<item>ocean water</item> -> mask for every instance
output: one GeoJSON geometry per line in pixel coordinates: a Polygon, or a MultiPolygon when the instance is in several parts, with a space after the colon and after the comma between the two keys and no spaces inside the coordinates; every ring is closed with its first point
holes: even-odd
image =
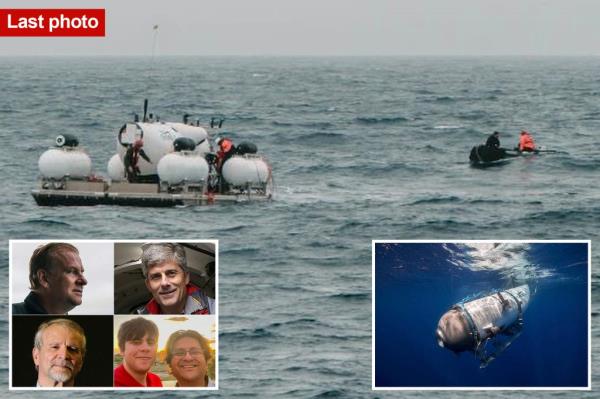
{"type": "MultiPolygon", "coordinates": [[[[377,387],[576,387],[588,387],[589,312],[588,299],[588,249],[586,243],[516,244],[477,244],[409,243],[387,244],[376,244],[375,304],[376,308],[375,331],[375,379],[377,387]],[[434,334],[441,316],[457,303],[472,301],[502,290],[528,286],[528,299],[523,305],[522,326],[519,330],[515,324],[502,334],[484,344],[485,352],[483,360],[497,353],[486,366],[469,350],[456,354],[438,345],[434,334]],[[495,348],[494,343],[506,345],[504,350],[495,348]]],[[[504,298],[511,299],[510,294],[504,294],[504,298]]]]}
{"type": "MultiPolygon", "coordinates": [[[[223,397],[479,397],[478,393],[371,392],[371,239],[592,239],[592,321],[593,381],[599,380],[599,257],[593,252],[600,219],[600,193],[597,186],[600,163],[599,58],[301,58],[235,57],[132,58],[114,57],[70,58],[0,57],[0,117],[3,243],[0,253],[2,302],[0,379],[5,387],[8,379],[7,314],[8,239],[43,238],[80,239],[220,239],[219,290],[220,334],[219,393],[223,397]],[[121,125],[141,109],[144,97],[163,120],[179,120],[185,112],[208,122],[212,116],[226,116],[224,128],[235,141],[251,140],[272,162],[277,193],[273,202],[166,209],[115,207],[45,208],[36,206],[29,192],[36,184],[38,158],[60,132],[76,134],[90,153],[96,170],[102,172],[116,148],[116,133],[121,125]],[[470,147],[483,142],[494,129],[502,132],[501,143],[510,148],[517,142],[519,129],[529,129],[538,143],[562,153],[520,158],[502,167],[479,169],[468,167],[470,147]]],[[[536,397],[595,397],[594,392],[539,393],[536,397]]],[[[189,393],[143,393],[140,397],[197,397],[189,393]]],[[[527,397],[525,392],[490,392],[487,397],[527,397]]],[[[122,396],[126,393],[89,393],[75,395],[90,398],[122,396]]],[[[4,391],[3,397],[42,397],[34,393],[4,391]]]]}

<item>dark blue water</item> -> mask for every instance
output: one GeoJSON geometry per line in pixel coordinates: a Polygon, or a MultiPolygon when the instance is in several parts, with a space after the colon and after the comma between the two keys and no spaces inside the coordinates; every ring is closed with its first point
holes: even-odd
{"type": "MultiPolygon", "coordinates": [[[[467,267],[451,263],[456,254],[446,250],[441,244],[378,244],[376,251],[376,325],[375,346],[376,387],[586,387],[588,383],[588,253],[586,244],[532,244],[530,248],[521,249],[528,264],[514,262],[500,270],[472,270],[467,267]],[[472,352],[454,353],[437,345],[434,335],[440,317],[452,306],[472,294],[506,288],[528,283],[533,291],[530,303],[524,314],[524,324],[522,332],[507,349],[485,368],[480,368],[480,363],[472,352]],[[512,276],[523,276],[523,271],[535,269],[535,273],[527,280],[512,276]]],[[[461,255],[466,252],[464,248],[454,248],[461,255]]]]}
{"type": "MultiPolygon", "coordinates": [[[[600,219],[600,197],[596,182],[600,168],[599,58],[338,58],[200,57],[158,58],[153,65],[149,58],[0,58],[0,170],[2,174],[2,245],[0,265],[8,265],[8,238],[213,239],[220,240],[220,332],[219,395],[226,397],[312,397],[419,396],[414,393],[371,393],[371,239],[597,239],[600,219]],[[273,165],[277,196],[272,203],[149,210],[124,207],[41,208],[34,204],[29,192],[36,184],[38,158],[60,132],[75,134],[90,153],[96,171],[103,172],[116,147],[118,127],[141,111],[143,98],[150,98],[150,109],[164,120],[179,120],[185,112],[208,122],[212,116],[226,116],[224,127],[235,141],[254,141],[273,165]],[[467,162],[470,147],[484,141],[490,132],[500,129],[502,145],[513,146],[521,129],[530,129],[539,144],[565,152],[518,159],[500,168],[471,169],[467,162]]],[[[7,351],[0,362],[0,380],[7,384],[7,351]]],[[[0,323],[0,344],[6,349],[7,319],[0,323]]],[[[7,266],[2,266],[1,292],[7,297],[7,266]]],[[[598,335],[598,315],[594,312],[592,334],[598,335]]],[[[593,374],[597,380],[600,369],[594,362],[593,374]]],[[[593,272],[594,288],[600,274],[593,272]]],[[[115,396],[99,393],[90,397],[115,396]]]]}

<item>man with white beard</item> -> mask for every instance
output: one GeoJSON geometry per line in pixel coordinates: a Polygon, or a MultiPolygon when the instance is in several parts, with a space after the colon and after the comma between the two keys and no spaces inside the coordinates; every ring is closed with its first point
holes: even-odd
{"type": "Polygon", "coordinates": [[[86,340],[84,331],[80,325],[69,319],[60,318],[47,321],[39,326],[34,339],[34,347],[32,353],[35,366],[38,372],[37,387],[73,387],[76,376],[82,368],[86,347],[86,340]]]}

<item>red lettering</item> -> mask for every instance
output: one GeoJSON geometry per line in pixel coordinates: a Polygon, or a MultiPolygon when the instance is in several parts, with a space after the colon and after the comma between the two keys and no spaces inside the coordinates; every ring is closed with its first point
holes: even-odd
{"type": "Polygon", "coordinates": [[[0,36],[53,36],[57,37],[80,36],[105,36],[105,9],[0,9],[0,36]]]}

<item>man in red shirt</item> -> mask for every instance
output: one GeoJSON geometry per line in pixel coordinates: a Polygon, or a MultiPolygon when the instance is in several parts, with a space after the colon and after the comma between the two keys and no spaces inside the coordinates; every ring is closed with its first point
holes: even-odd
{"type": "Polygon", "coordinates": [[[114,371],[114,387],[162,387],[162,383],[159,376],[149,371],[154,364],[156,356],[158,343],[158,328],[153,322],[142,317],[139,317],[123,323],[120,327],[118,333],[118,341],[120,352],[123,358],[122,363],[114,371]]]}

